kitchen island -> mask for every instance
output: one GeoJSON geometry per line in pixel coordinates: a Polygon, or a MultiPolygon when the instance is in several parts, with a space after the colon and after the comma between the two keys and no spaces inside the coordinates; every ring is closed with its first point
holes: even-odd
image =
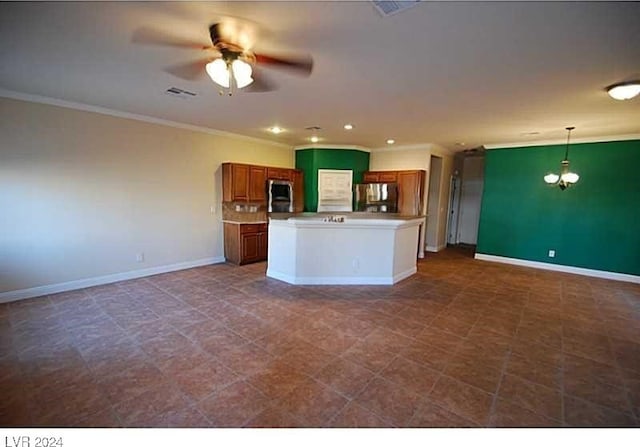
{"type": "Polygon", "coordinates": [[[345,215],[305,215],[280,219],[270,218],[268,236],[268,257],[267,276],[293,284],[393,284],[416,273],[417,251],[420,225],[424,224],[425,217],[379,216],[345,215]]]}

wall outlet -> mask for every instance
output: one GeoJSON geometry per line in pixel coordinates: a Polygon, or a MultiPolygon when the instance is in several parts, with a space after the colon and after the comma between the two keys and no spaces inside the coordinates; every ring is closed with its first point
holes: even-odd
{"type": "Polygon", "coordinates": [[[549,250],[548,253],[548,257],[553,258],[554,258],[556,253],[555,254],[555,250],[549,250]]]}
{"type": "Polygon", "coordinates": [[[136,261],[139,262],[144,262],[144,253],[141,252],[136,254],[136,261]]]}

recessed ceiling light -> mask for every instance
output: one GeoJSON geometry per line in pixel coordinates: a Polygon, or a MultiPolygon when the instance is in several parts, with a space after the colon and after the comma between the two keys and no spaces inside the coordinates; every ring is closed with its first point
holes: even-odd
{"type": "Polygon", "coordinates": [[[319,139],[317,136],[313,136],[310,138],[311,142],[316,143],[320,140],[319,139]]]}
{"type": "Polygon", "coordinates": [[[351,130],[355,127],[351,124],[345,124],[344,127],[345,130],[351,130]]]}
{"type": "Polygon", "coordinates": [[[456,143],[456,146],[458,146],[462,147],[466,146],[466,143],[464,142],[460,142],[456,143]]]}
{"type": "Polygon", "coordinates": [[[621,82],[607,87],[607,91],[609,95],[613,98],[617,100],[626,100],[631,99],[640,94],[640,80],[635,81],[621,82]]]}
{"type": "Polygon", "coordinates": [[[283,132],[285,130],[278,126],[274,126],[270,128],[269,127],[269,131],[274,134],[278,134],[283,132]]]}
{"type": "Polygon", "coordinates": [[[395,140],[393,139],[387,139],[386,142],[387,144],[391,145],[395,143],[395,140]]]}

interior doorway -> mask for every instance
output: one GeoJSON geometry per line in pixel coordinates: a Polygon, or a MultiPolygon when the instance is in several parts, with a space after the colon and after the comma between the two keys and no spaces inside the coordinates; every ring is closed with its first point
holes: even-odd
{"type": "Polygon", "coordinates": [[[462,179],[460,187],[460,200],[458,224],[457,244],[477,245],[477,241],[484,177],[484,156],[468,156],[464,158],[463,165],[462,179]]]}

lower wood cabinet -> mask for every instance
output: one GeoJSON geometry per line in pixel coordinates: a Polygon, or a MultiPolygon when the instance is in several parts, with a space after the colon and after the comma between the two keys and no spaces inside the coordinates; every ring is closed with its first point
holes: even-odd
{"type": "Polygon", "coordinates": [[[227,261],[239,265],[267,260],[267,247],[268,235],[266,223],[234,223],[224,222],[224,253],[227,261]]]}

